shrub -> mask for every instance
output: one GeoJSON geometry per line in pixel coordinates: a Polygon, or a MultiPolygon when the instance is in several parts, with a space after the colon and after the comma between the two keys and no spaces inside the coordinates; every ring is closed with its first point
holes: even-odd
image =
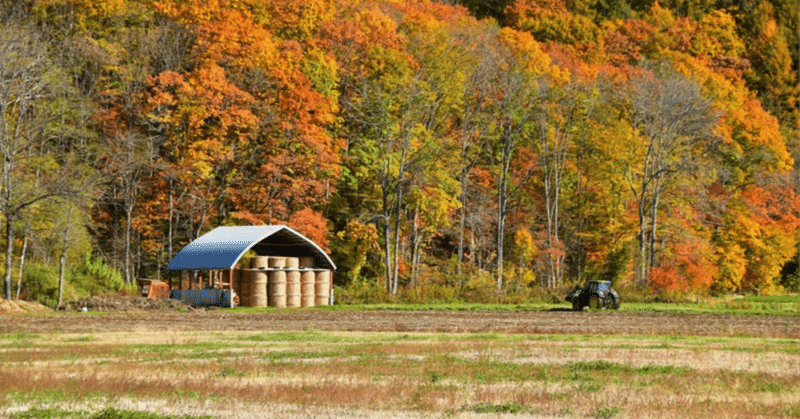
{"type": "Polygon", "coordinates": [[[75,270],[72,276],[73,283],[78,288],[85,291],[90,295],[95,295],[110,292],[115,292],[123,287],[125,284],[121,274],[118,270],[107,265],[101,258],[93,259],[87,254],[82,266],[75,270]]]}
{"type": "MultiPolygon", "coordinates": [[[[30,301],[34,301],[47,306],[53,308],[57,305],[58,291],[58,270],[56,267],[39,263],[26,263],[24,270],[22,284],[25,298],[30,301]]],[[[65,291],[69,288],[68,284],[65,284],[65,291]]]]}
{"type": "Polygon", "coordinates": [[[406,303],[453,303],[459,300],[457,291],[455,287],[442,284],[432,283],[426,283],[405,287],[401,292],[406,303]]]}
{"type": "Polygon", "coordinates": [[[335,294],[336,302],[342,304],[372,304],[389,302],[390,298],[385,288],[376,281],[358,280],[350,283],[344,286],[335,286],[335,294]]]}
{"type": "MultiPolygon", "coordinates": [[[[100,259],[92,260],[87,256],[83,264],[75,269],[66,269],[63,289],[62,302],[70,301],[88,296],[115,292],[123,288],[125,284],[119,271],[108,266],[100,259]]],[[[30,262],[25,265],[22,284],[24,291],[24,298],[30,301],[35,301],[52,308],[56,307],[58,295],[59,267],[57,266],[34,262],[30,262]]]]}
{"type": "Polygon", "coordinates": [[[483,271],[480,271],[476,274],[471,276],[464,284],[460,294],[462,299],[467,302],[482,303],[498,303],[498,296],[496,286],[495,279],[491,273],[483,271]]]}

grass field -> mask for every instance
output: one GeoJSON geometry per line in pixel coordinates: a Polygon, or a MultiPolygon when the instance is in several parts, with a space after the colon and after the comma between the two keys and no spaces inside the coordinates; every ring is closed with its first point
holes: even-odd
{"type": "Polygon", "coordinates": [[[436,418],[440,417],[667,418],[776,418],[799,417],[800,348],[796,339],[738,337],[511,334],[493,333],[429,333],[305,331],[287,332],[226,331],[222,332],[168,331],[161,333],[131,331],[99,333],[0,333],[0,417],[116,418],[289,417],[436,418]]]}
{"type": "MultiPolygon", "coordinates": [[[[788,316],[800,314],[800,295],[776,295],[774,296],[754,296],[734,297],[730,296],[717,298],[709,297],[698,298],[695,302],[669,303],[647,302],[631,302],[623,300],[620,312],[689,314],[750,315],[763,315],[788,316]]],[[[329,306],[325,309],[336,310],[407,310],[411,311],[428,310],[485,311],[545,311],[557,309],[570,309],[570,305],[565,302],[559,304],[553,303],[538,302],[537,303],[511,304],[444,303],[428,304],[382,304],[329,306]]],[[[259,311],[263,309],[251,308],[239,308],[239,310],[259,311]]]]}

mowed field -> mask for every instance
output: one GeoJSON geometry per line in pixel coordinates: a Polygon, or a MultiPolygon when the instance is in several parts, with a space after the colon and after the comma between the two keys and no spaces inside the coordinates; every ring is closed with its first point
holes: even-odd
{"type": "Polygon", "coordinates": [[[0,315],[0,418],[51,417],[83,418],[107,408],[156,413],[158,417],[281,418],[447,418],[500,417],[576,418],[779,418],[800,416],[800,319],[796,316],[778,316],[546,311],[512,312],[485,311],[297,310],[255,312],[228,310],[109,313],[67,313],[36,315],[0,315]]]}

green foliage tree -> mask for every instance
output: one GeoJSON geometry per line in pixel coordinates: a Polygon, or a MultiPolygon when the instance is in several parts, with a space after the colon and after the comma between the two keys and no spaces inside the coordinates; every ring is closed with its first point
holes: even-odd
{"type": "Polygon", "coordinates": [[[5,62],[0,71],[0,153],[2,160],[0,171],[0,211],[3,215],[6,241],[4,288],[4,298],[11,298],[11,273],[14,239],[14,222],[26,216],[26,210],[41,201],[70,193],[70,187],[62,180],[68,178],[72,169],[62,158],[74,148],[82,133],[81,128],[86,122],[85,112],[87,108],[68,83],[68,78],[62,69],[49,58],[46,41],[37,35],[34,29],[20,22],[6,21],[0,29],[0,61],[5,62]]]}

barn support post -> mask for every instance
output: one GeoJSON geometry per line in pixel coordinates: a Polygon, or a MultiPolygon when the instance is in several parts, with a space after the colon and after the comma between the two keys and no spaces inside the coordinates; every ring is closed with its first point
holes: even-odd
{"type": "Polygon", "coordinates": [[[334,271],[332,270],[330,271],[329,292],[329,305],[333,305],[335,296],[334,295],[334,271]]]}

